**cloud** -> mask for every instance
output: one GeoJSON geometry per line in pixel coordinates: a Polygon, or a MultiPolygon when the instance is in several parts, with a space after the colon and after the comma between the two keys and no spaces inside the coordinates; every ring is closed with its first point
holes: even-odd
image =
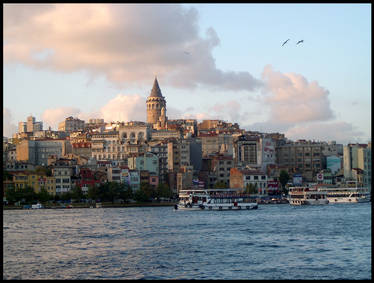
{"type": "Polygon", "coordinates": [[[363,132],[354,128],[351,124],[346,122],[340,121],[333,121],[335,122],[321,123],[313,123],[308,125],[296,126],[289,129],[285,132],[286,137],[294,140],[301,139],[313,140],[326,141],[330,141],[334,140],[340,143],[345,144],[359,142],[368,142],[363,132]]]}
{"type": "Polygon", "coordinates": [[[58,124],[64,121],[67,117],[71,116],[88,122],[89,119],[96,118],[104,119],[105,122],[120,121],[132,121],[130,120],[142,121],[146,121],[146,99],[139,95],[128,95],[118,94],[117,96],[107,102],[104,106],[97,110],[89,112],[84,112],[78,108],[70,107],[59,107],[45,110],[42,115],[43,122],[45,123],[45,128],[52,127],[52,129],[58,129],[58,124]]]}
{"type": "Polygon", "coordinates": [[[277,123],[292,124],[301,122],[320,121],[326,121],[334,118],[334,114],[330,106],[330,102],[328,97],[329,91],[318,85],[316,81],[309,82],[306,78],[299,74],[291,73],[284,73],[273,71],[271,66],[267,65],[264,69],[262,76],[265,86],[263,90],[264,94],[269,94],[265,96],[264,101],[271,109],[270,121],[277,121],[277,123]]]}
{"type": "Polygon", "coordinates": [[[13,119],[11,111],[7,108],[3,107],[3,136],[8,137],[12,137],[14,133],[16,133],[18,130],[17,126],[13,123],[13,119]]]}
{"type": "Polygon", "coordinates": [[[329,91],[322,87],[315,81],[309,82],[304,76],[294,73],[283,73],[273,70],[271,64],[264,67],[262,75],[263,82],[262,95],[257,102],[262,102],[263,108],[269,108],[269,117],[264,121],[250,123],[245,124],[244,129],[265,132],[273,132],[284,133],[287,138],[294,140],[301,139],[327,141],[333,140],[345,144],[352,141],[356,141],[367,142],[363,132],[355,128],[352,124],[342,121],[335,121],[336,116],[330,106],[329,95],[329,91]]]}
{"type": "Polygon", "coordinates": [[[46,129],[49,127],[56,130],[58,129],[58,125],[59,123],[64,121],[66,117],[73,116],[75,119],[81,112],[81,110],[77,108],[71,107],[57,107],[59,108],[48,109],[43,112],[42,116],[43,124],[43,128],[46,129]]]}
{"type": "Polygon", "coordinates": [[[132,83],[140,84],[149,83],[149,79],[156,75],[169,85],[182,88],[194,88],[200,86],[223,90],[244,90],[251,91],[263,85],[248,72],[223,71],[217,68],[211,51],[221,42],[213,28],[207,28],[204,38],[199,35],[198,12],[193,8],[186,8],[178,4],[167,5],[153,4],[88,4],[20,5],[4,4],[4,63],[16,62],[39,68],[46,68],[63,72],[86,70],[92,76],[104,74],[109,81],[122,86],[132,83]]]}
{"type": "Polygon", "coordinates": [[[100,109],[100,113],[105,122],[114,121],[146,121],[146,99],[139,95],[128,95],[118,94],[115,98],[111,99],[107,104],[100,109]]]}

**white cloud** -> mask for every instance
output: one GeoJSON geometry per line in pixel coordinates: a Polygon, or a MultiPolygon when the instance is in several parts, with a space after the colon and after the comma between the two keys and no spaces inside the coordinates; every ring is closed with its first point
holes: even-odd
{"type": "Polygon", "coordinates": [[[149,78],[155,75],[162,78],[164,83],[183,88],[202,86],[214,89],[237,90],[253,90],[262,84],[248,72],[224,71],[217,69],[212,53],[213,49],[219,44],[219,38],[212,27],[207,30],[204,38],[199,35],[197,10],[193,8],[185,8],[178,4],[88,4],[20,5],[4,4],[4,63],[16,62],[40,68],[46,68],[58,71],[68,72],[86,70],[93,75],[104,74],[108,80],[120,85],[131,83],[149,83],[149,78]]]}
{"type": "Polygon", "coordinates": [[[283,73],[273,70],[270,64],[264,68],[262,75],[264,86],[262,90],[263,97],[260,99],[265,107],[270,107],[269,117],[265,121],[246,124],[243,128],[250,130],[265,132],[273,132],[284,133],[287,138],[294,140],[302,139],[326,141],[334,140],[344,144],[357,141],[366,142],[365,137],[363,132],[355,128],[352,124],[342,121],[336,121],[334,113],[330,106],[329,91],[322,87],[315,81],[309,82],[303,75],[292,73],[283,73]]]}
{"type": "Polygon", "coordinates": [[[345,144],[359,142],[367,143],[369,141],[366,140],[363,132],[354,128],[350,123],[339,121],[333,121],[335,122],[321,123],[314,123],[306,125],[299,125],[291,128],[286,131],[285,134],[287,137],[293,140],[302,139],[313,140],[326,141],[330,141],[334,140],[340,143],[345,144]]]}
{"type": "Polygon", "coordinates": [[[72,116],[75,118],[81,113],[80,109],[72,107],[57,107],[59,108],[47,109],[45,110],[42,115],[43,127],[44,129],[48,129],[48,127],[50,127],[54,130],[58,130],[58,125],[59,123],[64,121],[66,117],[72,116]]]}
{"type": "Polygon", "coordinates": [[[14,133],[15,133],[18,131],[18,127],[13,123],[13,119],[11,111],[7,108],[3,107],[3,136],[8,137],[12,137],[14,133]]]}
{"type": "Polygon", "coordinates": [[[330,107],[330,102],[328,97],[329,91],[318,85],[316,81],[309,82],[306,78],[299,74],[291,73],[284,73],[273,71],[271,65],[266,65],[262,75],[265,84],[264,93],[266,95],[263,101],[271,107],[271,114],[270,121],[277,121],[277,123],[291,124],[300,122],[321,121],[326,121],[332,119],[334,116],[332,109],[330,107]]]}
{"type": "Polygon", "coordinates": [[[146,99],[139,95],[128,95],[118,94],[115,98],[111,99],[107,104],[100,109],[100,113],[105,122],[116,121],[146,121],[146,99]]]}

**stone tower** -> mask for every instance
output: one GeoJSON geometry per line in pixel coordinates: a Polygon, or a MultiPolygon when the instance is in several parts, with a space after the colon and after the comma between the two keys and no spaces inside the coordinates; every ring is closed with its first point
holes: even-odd
{"type": "Polygon", "coordinates": [[[156,77],[154,81],[153,87],[149,96],[147,99],[146,103],[147,109],[147,123],[154,124],[158,122],[161,115],[161,114],[165,115],[166,113],[166,101],[162,95],[158,82],[156,77]],[[164,109],[165,110],[161,111],[163,107],[164,109]]]}

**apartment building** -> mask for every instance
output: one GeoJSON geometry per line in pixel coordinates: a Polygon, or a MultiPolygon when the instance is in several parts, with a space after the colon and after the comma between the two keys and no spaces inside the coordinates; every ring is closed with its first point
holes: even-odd
{"type": "Polygon", "coordinates": [[[69,166],[57,166],[53,168],[52,169],[52,174],[54,177],[56,181],[55,180],[56,188],[56,194],[59,195],[63,193],[65,193],[71,190],[72,188],[72,184],[73,168],[69,166]]]}
{"type": "Polygon", "coordinates": [[[230,171],[233,166],[234,168],[234,163],[232,155],[228,154],[212,154],[208,156],[211,160],[211,171],[216,178],[215,177],[215,182],[227,184],[226,185],[228,188],[230,184],[230,171]]]}
{"type": "Polygon", "coordinates": [[[150,152],[154,154],[158,157],[159,163],[159,182],[163,183],[167,182],[168,164],[168,142],[166,141],[150,141],[148,144],[147,152],[150,152]]]}
{"type": "Polygon", "coordinates": [[[358,144],[349,144],[343,147],[343,160],[344,172],[344,176],[346,180],[350,180],[353,179],[352,169],[358,168],[362,170],[364,170],[365,166],[364,164],[365,156],[366,155],[364,150],[368,147],[368,144],[360,144],[356,143],[358,144]]]}
{"type": "Polygon", "coordinates": [[[143,154],[135,155],[128,156],[128,165],[129,169],[136,170],[146,171],[150,172],[150,175],[154,175],[158,176],[159,174],[159,162],[158,157],[156,154],[149,152],[143,154]]]}
{"type": "Polygon", "coordinates": [[[59,123],[58,127],[58,131],[62,131],[70,133],[71,132],[79,131],[83,131],[85,127],[85,121],[77,118],[74,118],[70,116],[65,119],[65,121],[59,123]]]}
{"type": "Polygon", "coordinates": [[[233,141],[234,153],[234,160],[235,166],[244,167],[248,166],[257,168],[261,167],[262,159],[262,152],[260,142],[260,137],[251,135],[240,135],[242,136],[235,137],[233,141]]]}
{"type": "Polygon", "coordinates": [[[43,123],[41,122],[37,122],[35,121],[35,117],[31,116],[27,117],[27,122],[19,122],[18,127],[18,132],[20,133],[24,133],[29,132],[27,133],[32,133],[43,130],[43,123]]]}
{"type": "Polygon", "coordinates": [[[325,159],[322,153],[323,148],[324,144],[320,142],[316,142],[301,140],[294,142],[289,142],[281,144],[276,147],[276,158],[278,167],[282,168],[288,171],[289,175],[298,174],[302,174],[303,180],[310,182],[315,181],[317,173],[322,169],[325,168],[325,159]]]}
{"type": "Polygon", "coordinates": [[[46,166],[48,163],[48,157],[54,155],[60,157],[71,152],[71,146],[68,140],[48,139],[41,139],[39,140],[22,140],[16,147],[17,161],[22,161],[30,163],[35,165],[39,165],[46,166]]]}
{"type": "Polygon", "coordinates": [[[122,160],[126,158],[125,145],[119,140],[119,136],[118,132],[114,131],[109,132],[97,133],[91,135],[91,157],[97,160],[122,160]]]}
{"type": "Polygon", "coordinates": [[[56,194],[55,179],[53,176],[47,176],[39,174],[34,173],[29,171],[10,171],[13,176],[13,180],[14,188],[17,190],[21,189],[25,189],[27,187],[32,187],[35,193],[39,193],[40,192],[42,188],[46,189],[48,193],[54,196],[56,194]]]}
{"type": "Polygon", "coordinates": [[[199,133],[199,136],[198,136],[201,141],[202,147],[202,155],[204,156],[221,152],[225,152],[231,155],[233,155],[233,138],[231,134],[218,133],[214,132],[209,132],[211,133],[199,133]]]}
{"type": "Polygon", "coordinates": [[[267,185],[268,180],[267,176],[264,172],[256,170],[250,170],[244,169],[232,168],[230,171],[230,188],[241,188],[244,192],[245,190],[249,184],[251,184],[257,188],[258,194],[263,195],[268,193],[267,191],[268,183],[267,185]]]}

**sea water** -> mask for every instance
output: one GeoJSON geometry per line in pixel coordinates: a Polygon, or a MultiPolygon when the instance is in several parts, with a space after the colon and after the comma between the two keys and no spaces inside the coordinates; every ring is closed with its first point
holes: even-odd
{"type": "Polygon", "coordinates": [[[259,205],[258,210],[224,211],[196,211],[176,210],[172,207],[149,207],[21,210],[3,210],[3,279],[228,279],[248,279],[252,280],[273,279],[371,279],[371,203],[357,203],[355,204],[333,204],[318,206],[292,206],[288,204],[277,204],[259,205]]]}

